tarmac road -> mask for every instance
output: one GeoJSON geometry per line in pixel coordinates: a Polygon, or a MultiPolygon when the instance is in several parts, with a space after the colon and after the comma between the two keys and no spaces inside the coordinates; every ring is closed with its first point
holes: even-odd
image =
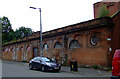
{"type": "Polygon", "coordinates": [[[24,63],[17,62],[3,61],[2,66],[2,77],[81,77],[81,75],[77,74],[68,73],[64,72],[43,72],[35,70],[29,70],[27,65],[22,64],[24,63]]]}
{"type": "MultiPolygon", "coordinates": [[[[81,79],[79,78],[84,78],[85,79],[86,76],[86,79],[90,78],[93,79],[92,76],[93,78],[92,74],[91,76],[89,75],[79,74],[75,72],[74,73],[70,72],[63,72],[65,71],[57,72],[43,72],[35,70],[29,70],[28,67],[28,63],[18,62],[4,61],[2,61],[2,77],[49,77],[47,78],[54,77],[75,77],[81,79]]],[[[99,76],[95,76],[94,75],[95,79],[97,78],[96,77],[99,79],[110,79],[110,78],[109,74],[108,77],[105,77],[100,75],[99,76]],[[102,77],[103,78],[98,78],[98,77],[102,77]]],[[[86,73],[88,73],[87,71],[86,73]]]]}

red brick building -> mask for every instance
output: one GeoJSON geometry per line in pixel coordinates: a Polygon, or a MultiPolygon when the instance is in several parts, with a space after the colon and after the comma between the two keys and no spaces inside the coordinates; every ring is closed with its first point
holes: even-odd
{"type": "MultiPolygon", "coordinates": [[[[112,57],[114,53],[115,50],[120,48],[120,31],[119,33],[120,27],[120,12],[119,10],[115,12],[114,16],[110,17],[106,17],[98,18],[83,22],[71,25],[65,27],[52,30],[45,32],[42,33],[43,39],[43,55],[48,57],[55,58],[57,59],[59,63],[68,64],[69,64],[71,60],[77,60],[79,66],[91,66],[95,65],[104,68],[102,67],[107,67],[111,65],[112,57]]],[[[28,61],[34,57],[39,56],[40,56],[40,43],[39,36],[40,38],[39,32],[35,32],[29,37],[27,37],[21,40],[17,40],[16,42],[12,42],[3,46],[2,54],[2,58],[7,60],[22,61],[28,61]]],[[[96,6],[97,3],[93,5],[96,6]]]]}
{"type": "Polygon", "coordinates": [[[120,0],[103,0],[103,1],[95,3],[94,6],[94,18],[98,18],[99,16],[99,11],[101,7],[101,5],[106,5],[106,8],[109,10],[110,16],[114,16],[115,13],[120,10],[120,0]]]}
{"type": "MultiPolygon", "coordinates": [[[[110,57],[111,60],[107,60],[110,61],[112,61],[112,57],[116,49],[120,49],[120,43],[119,38],[120,40],[120,34],[119,36],[120,32],[119,34],[120,26],[120,0],[103,0],[103,1],[95,3],[94,6],[94,18],[98,18],[99,16],[99,12],[102,5],[105,5],[106,6],[106,10],[107,8],[109,12],[109,15],[113,20],[114,25],[112,29],[112,33],[111,40],[112,40],[110,48],[111,46],[112,48],[112,55],[107,56],[110,57]]],[[[108,63],[111,64],[111,63],[112,62],[108,63]]]]}

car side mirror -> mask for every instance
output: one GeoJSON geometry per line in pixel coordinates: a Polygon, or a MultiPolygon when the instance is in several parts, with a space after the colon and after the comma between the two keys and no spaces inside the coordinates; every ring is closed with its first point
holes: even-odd
{"type": "Polygon", "coordinates": [[[55,58],[54,60],[53,58],[52,61],[56,62],[55,58]]]}

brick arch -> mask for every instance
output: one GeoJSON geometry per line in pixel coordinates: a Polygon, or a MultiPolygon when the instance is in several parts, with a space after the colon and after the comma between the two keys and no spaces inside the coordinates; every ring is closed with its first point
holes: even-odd
{"type": "Polygon", "coordinates": [[[77,32],[74,36],[74,39],[79,36],[80,36],[77,32]]]}
{"type": "Polygon", "coordinates": [[[54,48],[57,49],[61,49],[62,48],[62,44],[61,43],[57,41],[54,45],[54,48]]]}

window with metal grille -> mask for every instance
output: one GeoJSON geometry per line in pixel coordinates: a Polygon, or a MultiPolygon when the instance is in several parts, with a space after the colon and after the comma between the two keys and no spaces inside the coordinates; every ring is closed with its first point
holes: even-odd
{"type": "Polygon", "coordinates": [[[80,42],[79,44],[78,40],[72,40],[70,43],[69,48],[79,48],[80,46],[80,42]]]}
{"type": "Polygon", "coordinates": [[[62,48],[62,44],[60,42],[56,42],[54,46],[55,49],[61,49],[62,48]]]}

